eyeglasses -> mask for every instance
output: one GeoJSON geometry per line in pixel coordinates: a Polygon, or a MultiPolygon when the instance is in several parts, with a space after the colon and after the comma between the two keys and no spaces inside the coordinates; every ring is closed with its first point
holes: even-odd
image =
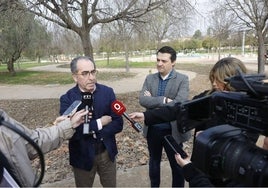
{"type": "Polygon", "coordinates": [[[93,75],[91,76],[96,76],[97,72],[97,70],[95,69],[91,71],[84,71],[80,73],[76,73],[76,75],[80,75],[85,78],[88,76],[93,75]]]}

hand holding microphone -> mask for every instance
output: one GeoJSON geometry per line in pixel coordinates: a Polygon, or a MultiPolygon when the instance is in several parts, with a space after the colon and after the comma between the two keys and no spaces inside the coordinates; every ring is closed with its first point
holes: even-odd
{"type": "Polygon", "coordinates": [[[129,116],[132,120],[137,121],[144,121],[145,120],[144,113],[140,112],[132,112],[134,113],[130,113],[129,116]]]}
{"type": "Polygon", "coordinates": [[[86,115],[87,113],[88,115],[88,111],[86,111],[83,109],[79,111],[78,111],[73,115],[70,117],[71,125],[72,123],[72,128],[75,128],[82,124],[83,122],[84,121],[82,117],[86,115]]]}
{"type": "Polygon", "coordinates": [[[118,115],[122,115],[130,122],[132,127],[138,132],[141,132],[143,128],[142,125],[141,125],[137,122],[136,122],[129,117],[128,114],[125,113],[126,109],[126,108],[123,104],[123,103],[117,100],[116,100],[112,103],[111,107],[114,113],[116,113],[118,115]]]}

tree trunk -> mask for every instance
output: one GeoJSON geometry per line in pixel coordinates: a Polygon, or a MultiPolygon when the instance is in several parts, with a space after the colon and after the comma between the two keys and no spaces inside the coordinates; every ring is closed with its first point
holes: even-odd
{"type": "Polygon", "coordinates": [[[161,45],[161,39],[157,40],[157,42],[156,49],[160,49],[161,45]]]}
{"type": "Polygon", "coordinates": [[[82,31],[79,35],[81,39],[84,53],[85,56],[89,56],[94,59],[93,54],[93,48],[91,42],[90,33],[90,29],[89,31],[85,30],[87,31],[82,31]]]}
{"type": "Polygon", "coordinates": [[[107,66],[109,66],[110,62],[110,52],[107,52],[107,66]]]}
{"type": "Polygon", "coordinates": [[[265,55],[266,52],[264,43],[264,39],[263,35],[261,31],[256,32],[258,33],[258,45],[259,43],[258,48],[258,73],[262,74],[263,73],[265,72],[265,64],[266,60],[265,55]]]}
{"type": "Polygon", "coordinates": [[[126,72],[129,72],[129,51],[128,46],[126,41],[124,44],[125,56],[125,60],[126,72]]]}
{"type": "Polygon", "coordinates": [[[11,76],[12,74],[12,76],[16,75],[16,73],[14,68],[14,64],[15,60],[14,62],[12,58],[7,62],[7,68],[11,76]]]}
{"type": "Polygon", "coordinates": [[[222,59],[221,58],[221,41],[219,41],[218,46],[218,60],[222,59]]]}

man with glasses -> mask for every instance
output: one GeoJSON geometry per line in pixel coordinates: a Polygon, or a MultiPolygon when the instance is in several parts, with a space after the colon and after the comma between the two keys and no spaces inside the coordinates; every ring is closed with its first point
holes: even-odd
{"type": "Polygon", "coordinates": [[[76,86],[67,91],[68,92],[60,97],[60,114],[63,114],[66,109],[76,100],[82,100],[82,93],[86,92],[92,94],[92,106],[93,111],[89,113],[89,133],[85,134],[83,131],[83,126],[77,128],[75,133],[69,142],[70,165],[72,165],[75,179],[75,183],[77,187],[92,187],[94,182],[95,174],[98,173],[100,177],[100,181],[103,187],[116,187],[116,162],[115,158],[118,152],[116,142],[115,135],[123,130],[123,118],[113,113],[111,109],[111,104],[116,98],[113,89],[104,85],[97,83],[96,76],[97,72],[95,62],[90,57],[84,56],[80,56],[71,60],[70,69],[71,67],[72,76],[76,84],[76,86]]]}

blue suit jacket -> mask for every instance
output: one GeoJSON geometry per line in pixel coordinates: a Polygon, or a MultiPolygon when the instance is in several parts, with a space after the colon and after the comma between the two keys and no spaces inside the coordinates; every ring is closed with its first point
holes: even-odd
{"type": "MultiPolygon", "coordinates": [[[[109,154],[110,160],[114,161],[115,157],[118,153],[115,136],[118,133],[122,131],[123,127],[123,121],[122,117],[117,115],[113,112],[111,108],[111,104],[116,98],[113,89],[109,87],[100,84],[96,84],[96,89],[93,94],[93,117],[90,121],[90,130],[92,130],[96,133],[97,139],[92,136],[83,135],[83,126],[80,126],[77,128],[75,133],[69,142],[70,164],[74,167],[86,170],[91,170],[95,156],[94,143],[100,140],[103,142],[109,154]],[[108,115],[112,117],[112,122],[105,126],[100,130],[98,130],[97,124],[96,120],[104,115],[108,115]]],[[[76,100],[81,100],[81,91],[77,85],[60,97],[60,114],[63,114],[66,109],[76,100]]]]}

